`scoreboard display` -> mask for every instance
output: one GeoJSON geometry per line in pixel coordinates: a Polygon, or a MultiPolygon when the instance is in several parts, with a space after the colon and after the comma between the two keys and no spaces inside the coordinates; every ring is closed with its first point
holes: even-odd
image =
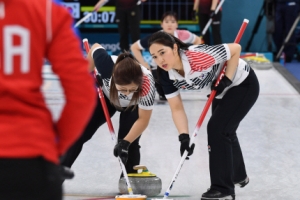
{"type": "MultiPolygon", "coordinates": [[[[63,0],[61,3],[69,10],[74,19],[74,24],[88,14],[92,12],[91,16],[78,26],[80,38],[88,38],[89,42],[92,44],[96,42],[101,44],[107,51],[115,55],[119,54],[121,50],[119,44],[119,39],[118,26],[116,23],[115,4],[115,0],[110,0],[97,12],[93,12],[94,7],[98,2],[100,0],[63,0]]],[[[141,37],[145,36],[161,29],[160,25],[162,16],[165,12],[170,11],[177,13],[179,24],[179,29],[187,29],[195,34],[199,33],[199,27],[198,22],[191,20],[191,13],[193,9],[194,0],[148,0],[140,4],[141,14],[141,22],[140,26],[141,30],[141,37]]],[[[143,53],[145,60],[151,59],[151,55],[145,55],[145,51],[143,53]]]]}
{"type": "MultiPolygon", "coordinates": [[[[104,25],[115,24],[115,12],[114,1],[110,1],[104,5],[98,12],[93,12],[91,16],[82,23],[79,28],[90,28],[101,27],[104,25]]],[[[97,4],[98,0],[64,0],[62,4],[69,10],[76,22],[82,18],[86,15],[93,11],[95,5],[97,4]]]]}
{"type": "MultiPolygon", "coordinates": [[[[160,24],[161,18],[164,12],[169,11],[176,12],[179,20],[179,25],[197,25],[197,22],[191,20],[191,13],[193,9],[193,4],[194,0],[178,0],[174,1],[166,0],[149,0],[140,4],[141,10],[141,28],[152,28],[160,24]]],[[[116,29],[117,25],[115,22],[115,0],[110,0],[97,12],[93,12],[91,17],[84,21],[79,27],[82,31],[84,29],[101,28],[110,28],[116,29]]],[[[76,22],[82,18],[86,15],[93,11],[95,5],[97,4],[98,0],[64,0],[62,3],[71,13],[76,22]]]]}

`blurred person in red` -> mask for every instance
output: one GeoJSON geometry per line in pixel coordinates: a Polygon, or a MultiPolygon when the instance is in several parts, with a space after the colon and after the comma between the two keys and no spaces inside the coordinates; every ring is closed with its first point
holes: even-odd
{"type": "Polygon", "coordinates": [[[88,64],[82,54],[79,41],[72,28],[73,20],[67,10],[51,0],[0,0],[0,44],[1,48],[0,53],[0,149],[0,199],[27,200],[62,200],[62,189],[58,163],[59,158],[72,145],[82,132],[91,115],[95,105],[96,97],[93,78],[88,71],[88,64]],[[46,105],[41,89],[43,81],[42,70],[44,59],[49,60],[52,65],[52,69],[59,77],[65,96],[65,104],[62,110],[60,118],[55,122],[52,118],[51,114],[46,105]]]}

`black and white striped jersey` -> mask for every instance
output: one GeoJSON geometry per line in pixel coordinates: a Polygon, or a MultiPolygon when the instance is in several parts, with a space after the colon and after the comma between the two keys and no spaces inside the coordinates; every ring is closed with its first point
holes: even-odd
{"type": "MultiPolygon", "coordinates": [[[[227,44],[223,44],[219,45],[210,46],[206,45],[194,45],[189,47],[188,50],[181,51],[180,55],[182,60],[185,77],[181,76],[176,70],[172,69],[167,72],[159,68],[159,81],[163,88],[166,98],[171,98],[179,94],[179,89],[194,90],[202,90],[209,95],[210,91],[210,87],[213,80],[217,78],[225,62],[231,58],[230,50],[227,44]]],[[[239,58],[239,65],[232,81],[233,83],[220,94],[215,98],[222,98],[229,88],[240,84],[248,75],[250,70],[250,66],[243,60],[239,58]]]]}
{"type": "MultiPolygon", "coordinates": [[[[110,86],[111,79],[113,68],[114,65],[117,59],[117,56],[112,55],[112,56],[109,55],[104,48],[100,47],[95,49],[92,53],[92,56],[94,60],[95,64],[95,65],[103,80],[103,85],[102,89],[105,95],[109,98],[110,86]]],[[[138,107],[145,110],[149,110],[153,109],[155,94],[155,85],[154,79],[150,71],[145,68],[146,67],[141,66],[142,71],[144,75],[143,78],[142,93],[140,97],[138,107]]],[[[127,107],[132,99],[133,93],[128,94],[130,95],[125,95],[121,93],[119,93],[119,99],[121,107],[127,107]]]]}

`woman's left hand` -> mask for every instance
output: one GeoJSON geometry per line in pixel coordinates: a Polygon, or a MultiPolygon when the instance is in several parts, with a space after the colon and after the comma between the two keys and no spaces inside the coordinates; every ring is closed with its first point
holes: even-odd
{"type": "MultiPolygon", "coordinates": [[[[183,133],[179,135],[179,141],[181,142],[180,149],[181,157],[183,154],[185,150],[186,152],[187,150],[188,154],[187,156],[189,156],[193,154],[193,149],[194,151],[195,144],[192,144],[190,147],[190,139],[189,134],[183,133]]],[[[186,160],[189,160],[189,158],[190,157],[186,157],[186,160]]]]}
{"type": "Polygon", "coordinates": [[[128,149],[130,145],[130,142],[129,142],[125,140],[121,140],[115,145],[114,150],[114,156],[117,157],[119,156],[124,165],[126,164],[128,157],[128,149]]]}

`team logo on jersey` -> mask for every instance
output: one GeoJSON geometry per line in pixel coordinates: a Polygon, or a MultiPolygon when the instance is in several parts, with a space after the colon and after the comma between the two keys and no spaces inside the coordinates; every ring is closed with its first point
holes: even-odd
{"type": "Polygon", "coordinates": [[[207,72],[199,74],[198,72],[196,75],[200,74],[198,75],[200,76],[193,78],[191,78],[189,82],[191,83],[188,83],[185,79],[181,80],[175,80],[173,83],[173,84],[176,88],[180,88],[190,90],[197,90],[202,89],[210,85],[210,84],[214,78],[214,76],[219,67],[219,64],[215,64],[217,65],[213,65],[213,67],[207,72]]]}
{"type": "Polygon", "coordinates": [[[65,2],[61,4],[63,5],[63,6],[67,8],[67,9],[71,14],[74,19],[79,19],[80,17],[80,3],[67,3],[65,2]]]}
{"type": "Polygon", "coordinates": [[[202,73],[197,77],[201,80],[205,79],[205,77],[206,77],[208,73],[202,73]]]}

